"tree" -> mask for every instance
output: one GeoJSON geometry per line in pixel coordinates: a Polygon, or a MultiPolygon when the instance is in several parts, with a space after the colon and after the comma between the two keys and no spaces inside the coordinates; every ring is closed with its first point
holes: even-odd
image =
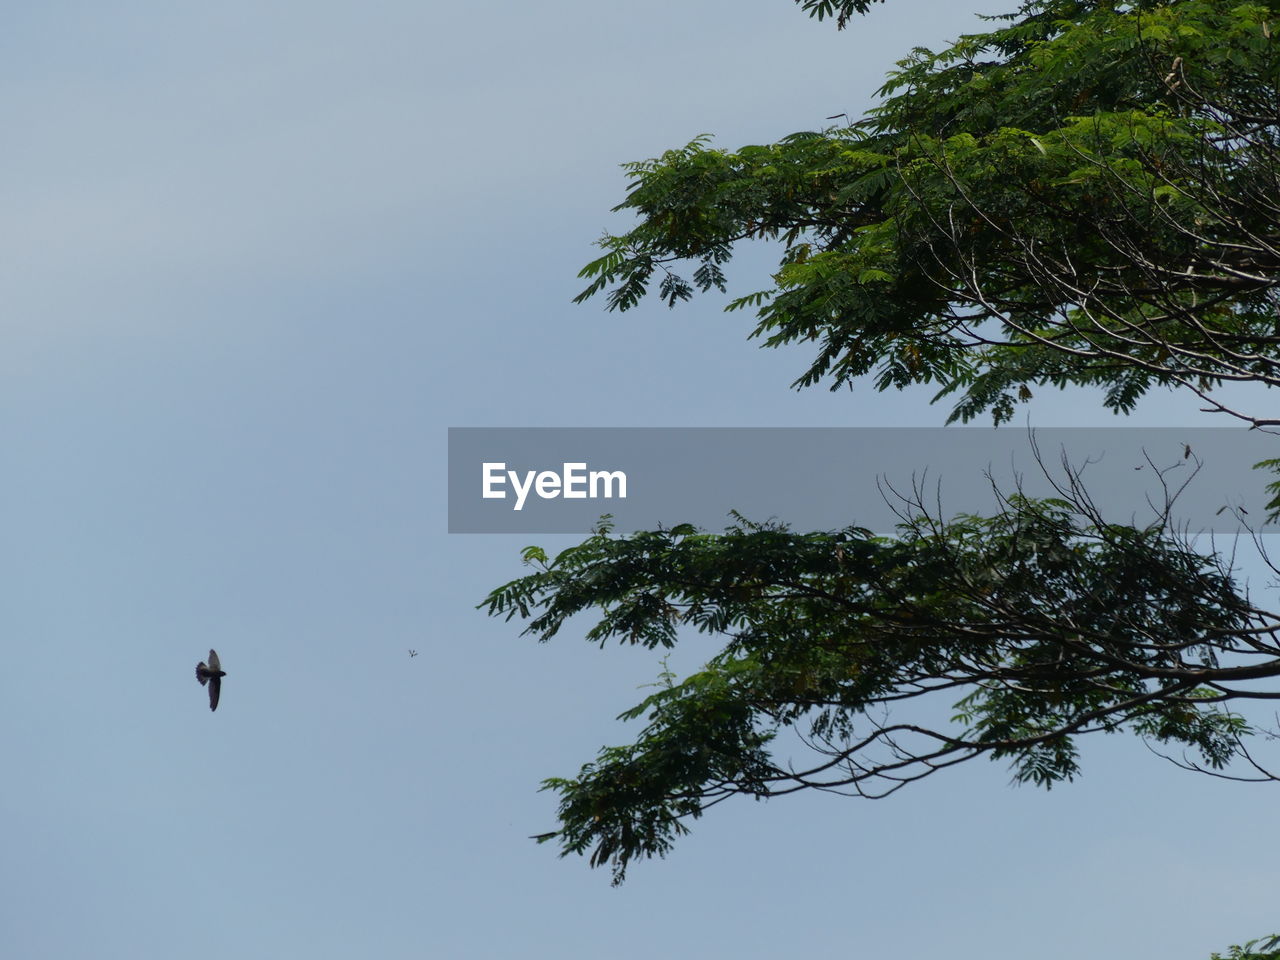
{"type": "MultiPolygon", "coordinates": [[[[1000,424],[1044,387],[1101,387],[1105,407],[1126,414],[1153,387],[1192,390],[1210,410],[1260,430],[1280,421],[1220,399],[1224,383],[1280,386],[1280,67],[1274,34],[1280,2],[1026,0],[1015,13],[939,52],[915,49],[888,78],[877,106],[859,121],[726,152],[705,138],[628,167],[632,186],[618,209],[638,215],[633,229],[603,238],[580,301],[605,292],[609,309],[629,310],[652,290],[670,305],[727,285],[723,267],[740,243],[767,238],[782,245],[772,288],[732,299],[730,311],[753,307],[765,346],[813,341],[817,355],[794,385],[852,386],[869,376],[878,390],[930,383],[954,403],[950,420],[989,415],[1000,424]]],[[[1230,557],[1200,553],[1163,518],[1143,529],[1107,522],[1072,475],[1051,500],[1008,493],[998,514],[944,522],[907,496],[897,536],[880,537],[860,528],[808,533],[743,518],[720,535],[681,526],[617,537],[607,525],[555,558],[529,547],[534,572],[495,589],[484,604],[490,614],[527,619],[526,633],[547,641],[575,614],[593,613],[588,640],[672,647],[683,628],[719,635],[725,646],[699,673],[668,681],[623,717],[648,720],[633,744],[606,749],[574,777],[545,781],[560,797],[560,829],[543,837],[623,876],[633,858],[663,855],[707,808],[733,795],[767,797],[815,788],[878,796],[977,756],[1012,762],[1015,779],[1048,787],[1076,776],[1081,734],[1127,730],[1215,775],[1275,779],[1248,751],[1253,729],[1233,704],[1280,698],[1280,615],[1256,606],[1234,576],[1230,557]],[[780,764],[769,747],[786,730],[812,746],[814,762],[802,770],[780,764]],[[926,705],[942,696],[954,705],[951,725],[930,725],[926,705]]],[[[796,0],[813,16],[845,26],[870,0],[796,0]]]]}
{"type": "Polygon", "coordinates": [[[1276,960],[1280,955],[1280,935],[1273,935],[1266,938],[1260,938],[1241,945],[1235,945],[1229,948],[1231,952],[1225,957],[1215,952],[1211,956],[1211,960],[1276,960]]]}

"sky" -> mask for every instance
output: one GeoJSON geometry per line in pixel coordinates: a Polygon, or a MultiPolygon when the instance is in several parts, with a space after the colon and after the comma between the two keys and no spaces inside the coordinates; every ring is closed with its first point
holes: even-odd
{"type": "MultiPolygon", "coordinates": [[[[711,132],[723,146],[768,142],[865,109],[893,61],[917,45],[939,46],[1006,5],[895,0],[839,33],[783,0],[654,0],[642,6],[563,0],[532,4],[254,0],[13,4],[0,37],[0,116],[8,133],[0,165],[0,437],[3,447],[0,751],[6,782],[0,793],[0,941],[12,958],[637,958],[813,954],[968,958],[1201,957],[1274,927],[1275,791],[1182,774],[1129,739],[1086,743],[1084,778],[1049,792],[1013,787],[1000,764],[973,763],[876,803],[820,795],[719,805],[666,860],[636,864],[625,886],[527,837],[554,828],[554,798],[537,788],[633,734],[614,717],[642,697],[661,666],[649,651],[594,647],[569,634],[542,646],[474,609],[491,588],[520,574],[521,536],[446,534],[446,430],[452,426],[940,426],[947,415],[922,393],[790,391],[804,348],[765,351],[746,339],[751,321],[712,296],[671,311],[651,303],[622,316],[570,301],[626,187],[620,166],[711,132]],[[227,672],[219,710],[211,714],[193,668],[215,647],[227,672]]],[[[1036,425],[1115,425],[1092,397],[1038,397],[1036,425]]],[[[1161,395],[1142,404],[1131,424],[1213,426],[1184,399],[1161,395]]],[[[738,293],[763,287],[769,259],[749,252],[729,273],[738,293]]],[[[695,639],[676,658],[692,667],[714,651],[695,639]]]]}

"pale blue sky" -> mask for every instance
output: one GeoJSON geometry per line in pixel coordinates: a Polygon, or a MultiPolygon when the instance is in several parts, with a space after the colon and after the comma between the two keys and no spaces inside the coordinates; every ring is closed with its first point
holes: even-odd
{"type": "MultiPolygon", "coordinates": [[[[7,132],[0,179],[0,438],[4,450],[0,710],[6,788],[0,791],[0,944],[12,958],[642,958],[812,954],[968,958],[1197,957],[1274,925],[1275,792],[1181,775],[1127,740],[1088,744],[1084,781],[1049,793],[1010,788],[1004,768],[979,763],[874,804],[819,796],[716,807],[667,861],[637,865],[625,887],[525,838],[552,827],[553,799],[536,788],[629,734],[611,719],[641,696],[658,667],[646,651],[596,649],[568,635],[541,647],[472,609],[491,586],[519,574],[519,537],[445,535],[445,433],[447,426],[938,425],[946,413],[917,396],[788,391],[805,351],[762,351],[744,339],[750,323],[710,298],[672,312],[652,304],[621,317],[568,302],[625,182],[618,166],[712,131],[725,145],[767,141],[864,107],[895,57],[978,26],[969,3],[894,0],[840,34],[782,0],[655,0],[642,6],[574,1],[521,4],[281,1],[15,4],[0,35],[0,117],[7,132]],[[228,671],[219,712],[210,715],[192,668],[214,646],[228,671]]],[[[1039,425],[1114,424],[1088,401],[1051,397],[1033,411],[1039,425]]],[[[1134,422],[1190,423],[1194,404],[1157,397],[1134,422]]],[[[768,260],[747,256],[730,277],[755,290],[768,260]]]]}

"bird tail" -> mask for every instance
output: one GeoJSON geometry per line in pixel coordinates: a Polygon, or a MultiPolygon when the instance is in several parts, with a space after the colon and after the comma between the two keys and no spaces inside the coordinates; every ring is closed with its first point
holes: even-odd
{"type": "Polygon", "coordinates": [[[196,667],[196,678],[203,687],[206,684],[208,679],[207,666],[202,660],[196,667]]]}

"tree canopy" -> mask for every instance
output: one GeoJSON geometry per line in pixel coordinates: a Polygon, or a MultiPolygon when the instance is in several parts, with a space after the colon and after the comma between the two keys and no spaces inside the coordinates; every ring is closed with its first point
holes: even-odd
{"type": "MultiPolygon", "coordinates": [[[[943,52],[916,49],[889,78],[873,111],[846,127],[792,134],[775,144],[720,151],[704,137],[652,160],[628,164],[633,184],[619,209],[639,215],[635,228],[602,241],[605,252],[582,271],[591,282],[579,300],[607,290],[610,309],[634,307],[657,280],[657,294],[671,304],[725,284],[724,266],[741,240],[780,239],[784,254],[772,287],[735,298],[729,309],[757,308],[756,333],[769,345],[816,340],[817,355],[795,384],[843,386],[871,372],[879,389],[931,382],[958,398],[951,417],[967,420],[988,410],[1001,422],[1040,385],[1102,385],[1110,408],[1126,413],[1152,386],[1182,386],[1217,404],[1209,391],[1226,381],[1280,384],[1275,276],[1280,263],[1275,224],[1280,220],[1280,176],[1275,137],[1277,69],[1269,4],[1232,5],[1208,0],[1132,4],[1050,0],[1030,3],[989,33],[964,37],[943,52]]],[[[845,16],[865,4],[805,3],[813,13],[845,16]]]]}
{"type": "MultiPolygon", "coordinates": [[[[1125,414],[1153,387],[1189,390],[1230,421],[1264,430],[1280,420],[1221,400],[1224,383],[1280,386],[1280,58],[1276,57],[1277,3],[1032,1],[940,52],[915,49],[886,80],[874,109],[853,122],[726,151],[704,138],[628,167],[631,188],[617,209],[637,216],[630,230],[603,238],[579,301],[603,294],[610,309],[627,310],[652,293],[673,306],[701,291],[727,291],[726,264],[743,241],[776,240],[782,251],[770,288],[735,296],[729,310],[753,309],[764,345],[811,341],[816,353],[794,386],[872,384],[881,390],[931,383],[958,421],[987,415],[1000,424],[1044,387],[1101,387],[1104,405],[1125,414]]],[[[646,720],[633,744],[605,749],[574,776],[545,782],[560,795],[559,829],[545,838],[622,876],[634,858],[663,855],[707,808],[733,795],[763,797],[816,788],[876,796],[980,755],[1011,763],[1016,780],[1048,787],[1079,773],[1077,738],[1092,731],[1131,731],[1190,767],[1223,775],[1275,779],[1248,751],[1250,724],[1231,708],[1236,701],[1280,698],[1280,615],[1254,605],[1227,558],[1197,551],[1164,520],[1143,528],[1107,522],[1074,477],[1050,500],[1007,494],[997,515],[944,521],[910,499],[894,537],[858,528],[809,533],[741,518],[722,534],[682,526],[618,536],[607,525],[555,558],[529,547],[533,572],[495,589],[484,604],[490,614],[527,619],[525,632],[547,641],[575,614],[594,617],[587,640],[671,647],[685,629],[719,636],[724,647],[700,672],[667,681],[623,717],[646,720]],[[785,730],[812,748],[812,764],[791,767],[770,749],[785,730]],[[950,706],[950,723],[937,724],[937,699],[950,706]]],[[[812,16],[846,26],[871,0],[796,0],[812,16]]]]}

